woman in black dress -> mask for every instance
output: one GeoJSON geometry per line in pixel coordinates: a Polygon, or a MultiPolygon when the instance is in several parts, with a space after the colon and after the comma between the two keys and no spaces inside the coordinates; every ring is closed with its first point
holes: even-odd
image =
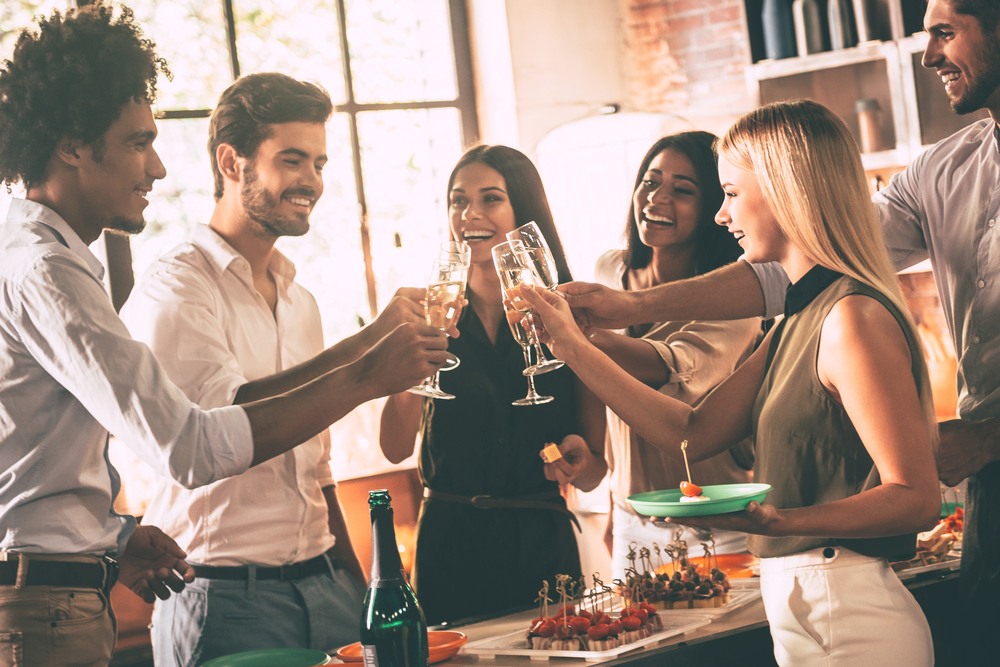
{"type": "Polygon", "coordinates": [[[511,401],[524,396],[527,387],[521,348],[510,333],[503,309],[500,284],[490,252],[512,229],[533,220],[539,225],[557,261],[560,282],[571,279],[538,172],[526,155],[506,146],[479,146],[468,151],[455,166],[448,183],[450,236],[468,242],[473,253],[466,294],[469,304],[457,323],[461,335],[451,340],[449,349],[462,360],[458,368],[440,375],[441,389],[456,396],[455,400],[432,400],[405,392],[390,397],[382,413],[380,444],[388,459],[397,462],[409,457],[420,439],[419,469],[426,492],[419,518],[414,571],[414,585],[430,625],[532,605],[544,578],[554,588],[556,574],[582,574],[572,518],[558,487],[569,482],[586,491],[595,487],[607,471],[603,457],[604,409],[566,367],[536,377],[538,392],[556,397],[550,404],[512,407],[511,401]],[[544,464],[538,454],[549,441],[559,445],[564,459],[544,464]]]}

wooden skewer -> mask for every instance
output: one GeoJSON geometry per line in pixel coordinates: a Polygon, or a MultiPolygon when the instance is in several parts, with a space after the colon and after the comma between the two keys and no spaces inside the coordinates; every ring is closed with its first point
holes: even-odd
{"type": "Polygon", "coordinates": [[[684,439],[681,444],[681,448],[686,470],[689,483],[693,484],[687,457],[686,455],[686,451],[688,444],[688,440],[684,439]]]}

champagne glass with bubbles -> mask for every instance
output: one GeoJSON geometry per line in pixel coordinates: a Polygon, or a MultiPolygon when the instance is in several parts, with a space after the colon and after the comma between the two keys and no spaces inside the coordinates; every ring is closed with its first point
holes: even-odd
{"type": "Polygon", "coordinates": [[[525,254],[530,262],[530,265],[539,278],[540,284],[550,290],[554,290],[558,284],[558,271],[554,257],[537,223],[532,221],[507,233],[506,238],[510,241],[518,240],[523,244],[525,254]]]}
{"type": "MultiPolygon", "coordinates": [[[[442,331],[447,331],[456,325],[461,309],[467,276],[467,266],[438,259],[434,262],[426,290],[424,302],[426,324],[442,331]]],[[[419,385],[408,390],[413,393],[436,399],[454,399],[455,396],[442,390],[439,385],[439,371],[426,379],[419,385]]]]}
{"type": "Polygon", "coordinates": [[[536,356],[536,363],[527,367],[522,373],[527,376],[547,373],[563,366],[564,362],[557,359],[547,359],[532,319],[530,304],[520,294],[518,285],[525,284],[542,286],[542,280],[538,275],[522,241],[514,240],[499,244],[493,248],[494,263],[500,278],[505,297],[510,300],[515,309],[525,314],[530,341],[536,356]]]}
{"type": "MultiPolygon", "coordinates": [[[[438,259],[440,262],[464,265],[467,275],[471,264],[471,247],[464,241],[460,240],[456,241],[452,240],[441,243],[438,259]]],[[[459,366],[460,360],[456,355],[449,351],[446,357],[445,363],[440,370],[445,371],[453,370],[459,366]]],[[[465,295],[465,282],[463,285],[459,299],[464,301],[465,295]]]]}

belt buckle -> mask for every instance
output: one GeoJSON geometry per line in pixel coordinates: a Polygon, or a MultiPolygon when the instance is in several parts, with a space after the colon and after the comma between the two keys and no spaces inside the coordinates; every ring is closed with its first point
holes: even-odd
{"type": "Polygon", "coordinates": [[[110,595],[111,590],[118,579],[120,571],[120,565],[116,559],[108,555],[104,555],[101,560],[104,564],[105,568],[104,584],[102,589],[106,595],[110,595]]]}

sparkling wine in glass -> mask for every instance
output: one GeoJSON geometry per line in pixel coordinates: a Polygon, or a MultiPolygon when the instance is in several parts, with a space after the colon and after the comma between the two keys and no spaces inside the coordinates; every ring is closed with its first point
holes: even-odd
{"type": "Polygon", "coordinates": [[[506,234],[508,241],[520,240],[524,247],[524,252],[532,268],[539,278],[539,283],[550,290],[554,290],[558,284],[558,272],[554,257],[537,223],[532,221],[506,234]]]}
{"type": "MultiPolygon", "coordinates": [[[[504,304],[505,317],[515,340],[521,346],[526,368],[531,366],[531,360],[530,351],[533,343],[531,333],[524,327],[522,320],[526,315],[512,307],[510,299],[504,297],[504,304]]],[[[517,406],[538,405],[553,401],[555,397],[548,395],[540,395],[535,388],[534,374],[527,374],[528,388],[527,394],[522,398],[512,401],[512,405],[517,406]]]]}
{"type": "Polygon", "coordinates": [[[520,295],[520,284],[539,285],[539,280],[524,253],[524,245],[517,240],[500,243],[492,249],[496,271],[500,279],[505,299],[515,310],[520,311],[527,325],[526,330],[530,332],[530,343],[536,352],[536,363],[527,367],[523,372],[527,376],[549,372],[563,366],[563,361],[546,357],[532,319],[530,303],[520,295]]]}
{"type": "MultiPolygon", "coordinates": [[[[464,293],[467,274],[467,268],[463,265],[435,260],[432,271],[425,294],[424,303],[426,324],[445,332],[455,326],[461,311],[461,305],[464,293]]],[[[456,397],[439,388],[439,371],[427,378],[419,385],[407,391],[435,399],[452,399],[456,397]]]]}
{"type": "MultiPolygon", "coordinates": [[[[467,274],[471,264],[471,248],[465,241],[459,240],[449,240],[440,244],[438,260],[445,263],[460,264],[464,266],[467,274]]],[[[445,362],[440,371],[452,371],[460,365],[460,361],[458,357],[449,351],[447,353],[445,362]]],[[[459,298],[464,300],[465,296],[465,285],[463,284],[462,291],[459,298]]]]}

